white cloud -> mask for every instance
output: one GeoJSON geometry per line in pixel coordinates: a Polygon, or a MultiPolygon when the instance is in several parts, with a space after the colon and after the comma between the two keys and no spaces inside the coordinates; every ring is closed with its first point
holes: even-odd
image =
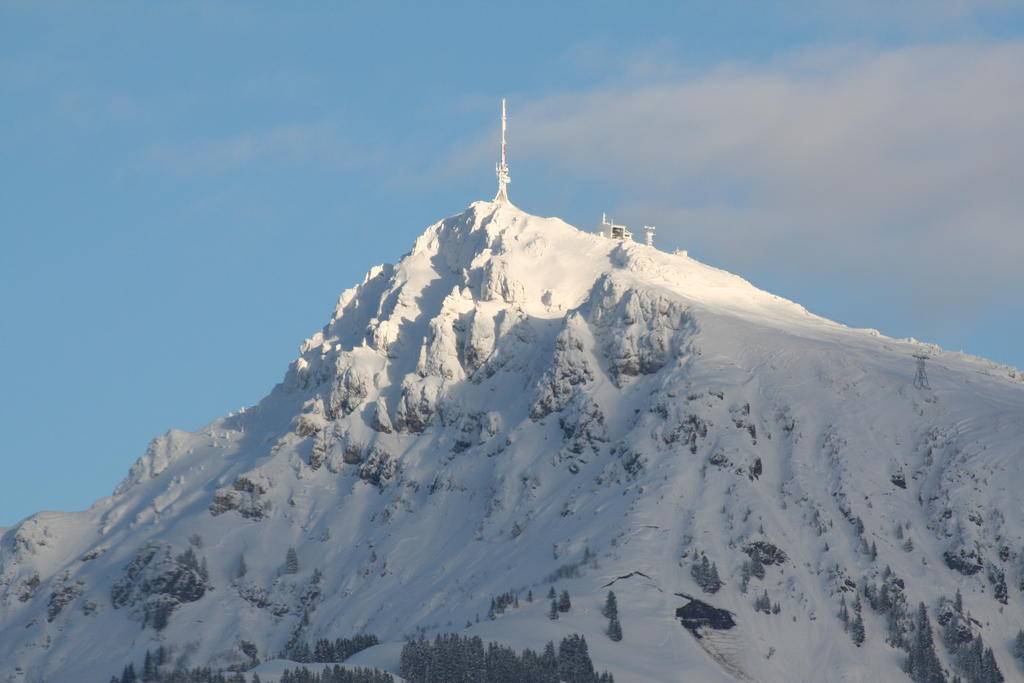
{"type": "MultiPolygon", "coordinates": [[[[959,304],[966,297],[994,297],[1024,289],[1021,261],[1024,256],[1024,131],[1024,42],[913,47],[871,52],[861,49],[808,51],[765,66],[726,65],[702,75],[631,86],[622,84],[516,104],[513,141],[518,157],[541,161],[563,176],[608,183],[635,199],[618,211],[661,223],[660,235],[686,235],[738,262],[776,260],[790,268],[817,269],[856,281],[874,270],[902,280],[915,297],[933,304],[959,304]]],[[[491,155],[490,144],[471,154],[491,155]]]]}

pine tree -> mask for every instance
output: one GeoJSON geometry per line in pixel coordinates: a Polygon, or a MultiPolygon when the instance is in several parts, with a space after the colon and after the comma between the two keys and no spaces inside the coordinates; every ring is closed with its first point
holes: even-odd
{"type": "Polygon", "coordinates": [[[707,556],[701,553],[700,560],[694,562],[691,566],[691,575],[696,583],[703,590],[708,593],[714,594],[719,590],[722,584],[718,573],[717,566],[708,560],[707,556]]]}
{"type": "Polygon", "coordinates": [[[716,563],[712,562],[710,567],[710,571],[708,577],[708,585],[707,590],[714,595],[721,587],[723,585],[720,579],[716,563]]]}
{"type": "Polygon", "coordinates": [[[761,596],[755,598],[754,605],[755,610],[767,614],[771,614],[771,603],[766,590],[765,590],[761,596]]]}
{"type": "Polygon", "coordinates": [[[1021,662],[1024,663],[1024,630],[1019,630],[1014,640],[1013,650],[1013,656],[1021,662]]]}
{"type": "Polygon", "coordinates": [[[585,638],[577,634],[572,634],[561,641],[558,653],[558,671],[560,679],[568,683],[591,683],[596,676],[590,658],[585,638]]]}
{"type": "Polygon", "coordinates": [[[296,551],[294,547],[289,547],[286,553],[284,573],[289,574],[296,574],[299,570],[299,564],[296,551]]]}
{"type": "Polygon", "coordinates": [[[549,619],[553,620],[557,620],[559,618],[558,609],[558,605],[556,600],[551,600],[551,606],[549,614],[549,619]]]}
{"type": "Polygon", "coordinates": [[[845,601],[845,597],[842,597],[839,611],[838,616],[840,620],[843,624],[844,631],[848,631],[850,626],[849,619],[849,614],[847,606],[845,601]]]}
{"type": "Polygon", "coordinates": [[[971,641],[962,645],[958,650],[957,663],[969,681],[981,681],[984,656],[984,645],[981,636],[978,635],[971,641]]]}
{"type": "Polygon", "coordinates": [[[558,663],[555,648],[553,641],[548,641],[540,658],[539,665],[543,673],[547,680],[557,681],[558,663]]]}
{"type": "Polygon", "coordinates": [[[762,581],[765,577],[766,573],[763,565],[759,558],[758,554],[754,553],[751,559],[750,569],[751,575],[762,581]]]}
{"type": "Polygon", "coordinates": [[[982,666],[982,674],[984,683],[1001,683],[1005,680],[1001,672],[995,659],[993,651],[990,647],[985,650],[982,666]]]}
{"type": "Polygon", "coordinates": [[[999,602],[1005,605],[1008,604],[1008,589],[1005,577],[1005,572],[1000,568],[994,565],[989,565],[987,572],[989,580],[993,588],[993,597],[999,602]]]}
{"type": "Polygon", "coordinates": [[[335,649],[331,641],[324,639],[318,639],[314,647],[313,661],[320,663],[324,663],[337,661],[336,656],[335,649]]]}
{"type": "Polygon", "coordinates": [[[549,590],[548,595],[547,593],[547,598],[552,600],[556,598],[556,592],[554,586],[552,585],[549,590]]]}
{"type": "Polygon", "coordinates": [[[864,624],[861,612],[856,612],[851,625],[851,637],[855,645],[859,648],[863,643],[866,636],[864,624]]]}
{"type": "Polygon", "coordinates": [[[527,602],[532,604],[533,600],[533,595],[532,590],[529,590],[527,596],[527,602]]]}
{"type": "Polygon", "coordinates": [[[905,648],[905,639],[903,627],[901,623],[901,618],[903,615],[902,607],[897,606],[890,609],[887,613],[887,621],[886,642],[893,647],[900,648],[905,648]]]}
{"type": "Polygon", "coordinates": [[[156,679],[157,675],[157,669],[154,657],[151,652],[147,649],[144,661],[142,679],[144,681],[152,681],[156,679]]]}
{"type": "Polygon", "coordinates": [[[906,664],[906,670],[911,679],[917,683],[946,683],[946,679],[935,651],[930,622],[925,605],[921,601],[915,619],[915,627],[906,664]]]}
{"type": "Polygon", "coordinates": [[[571,603],[569,594],[567,590],[563,590],[559,598],[557,607],[559,611],[564,612],[569,612],[571,608],[571,603]]]}
{"type": "Polygon", "coordinates": [[[706,556],[702,552],[700,560],[694,562],[691,566],[691,575],[697,585],[703,587],[703,586],[707,579],[707,575],[710,570],[709,563],[706,556]]]}
{"type": "Polygon", "coordinates": [[[305,642],[299,642],[292,647],[288,656],[293,661],[301,663],[308,663],[314,660],[308,644],[305,642]]]}
{"type": "Polygon", "coordinates": [[[199,567],[198,561],[192,548],[190,547],[181,554],[177,556],[177,559],[180,564],[190,569],[198,571],[199,567]]]}
{"type": "Polygon", "coordinates": [[[741,566],[741,575],[740,590],[745,595],[748,589],[749,581],[752,575],[752,564],[748,561],[744,561],[741,566]]]}
{"type": "Polygon", "coordinates": [[[942,634],[942,641],[948,651],[952,654],[956,655],[960,647],[959,636],[959,628],[958,630],[959,621],[956,616],[952,616],[943,627],[942,634]]]}
{"type": "Polygon", "coordinates": [[[617,615],[613,615],[609,620],[608,635],[611,640],[615,642],[621,641],[623,637],[621,626],[617,615]]]}
{"type": "Polygon", "coordinates": [[[617,618],[618,614],[616,597],[613,591],[609,591],[606,597],[606,601],[602,613],[607,619],[617,618]]]}

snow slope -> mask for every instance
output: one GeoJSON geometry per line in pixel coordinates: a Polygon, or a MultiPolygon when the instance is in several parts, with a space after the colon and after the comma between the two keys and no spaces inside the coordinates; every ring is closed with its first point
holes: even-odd
{"type": "Polygon", "coordinates": [[[582,232],[558,219],[534,217],[509,204],[476,202],[462,213],[430,226],[398,264],[373,267],[362,284],[343,293],[327,326],[305,342],[281,383],[261,403],[190,434],[173,430],[155,440],[113,494],[80,513],[42,512],[5,531],[0,544],[0,680],[102,681],[161,644],[188,665],[244,666],[243,640],[256,645],[259,659],[274,659],[292,641],[375,632],[384,644],[362,655],[397,672],[397,643],[410,634],[458,631],[536,650],[574,631],[585,634],[595,663],[623,681],[901,680],[904,653],[886,643],[886,618],[864,605],[866,640],[858,649],[836,614],[879,580],[886,565],[902,580],[908,606],[923,601],[933,613],[958,590],[1008,681],[1024,675],[1010,655],[1010,639],[1023,625],[1021,589],[1024,578],[1024,384],[1017,370],[936,347],[842,326],[693,259],[582,232]],[[737,626],[694,637],[674,615],[688,601],[681,592],[733,613],[737,626]],[[725,585],[715,595],[701,591],[690,570],[701,553],[714,562],[725,585]],[[610,642],[600,610],[608,589],[617,594],[625,641],[610,642]],[[550,584],[573,595],[573,611],[550,622],[546,594],[550,584]],[[491,597],[518,590],[521,605],[487,619],[491,597]],[[742,567],[754,554],[771,560],[743,591],[742,567]],[[930,388],[915,388],[916,354],[923,353],[930,388]],[[755,611],[754,602],[765,591],[777,614],[755,611]],[[296,549],[298,571],[285,571],[287,549],[296,549]]]}

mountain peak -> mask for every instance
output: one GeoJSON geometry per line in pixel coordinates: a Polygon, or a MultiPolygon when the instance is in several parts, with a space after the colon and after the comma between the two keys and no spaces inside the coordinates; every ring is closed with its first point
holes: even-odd
{"type": "Polygon", "coordinates": [[[242,667],[318,639],[373,632],[384,642],[368,660],[397,672],[399,644],[408,633],[458,630],[536,650],[573,632],[585,633],[597,665],[631,682],[673,680],[681,668],[700,680],[814,680],[823,669],[888,681],[903,674],[881,629],[910,634],[913,604],[947,611],[957,589],[963,593],[960,613],[945,615],[995,646],[1003,672],[1014,666],[1001,642],[1020,627],[1019,592],[1006,588],[1024,564],[1024,513],[1018,505],[1024,388],[1015,370],[935,349],[920,359],[921,345],[835,324],[690,257],[579,230],[559,219],[534,216],[506,202],[475,202],[462,212],[430,225],[398,263],[373,267],[361,284],[343,292],[327,325],[304,343],[282,382],[258,405],[190,433],[174,430],[154,440],[115,493],[82,513],[40,513],[3,532],[0,550],[0,676],[30,669],[46,680],[103,679],[161,645],[197,665],[242,667]],[[613,587],[628,648],[608,639],[599,607],[613,587]],[[836,615],[848,608],[863,599],[867,639],[854,643],[836,615]],[[572,593],[572,612],[550,620],[543,596],[552,584],[572,593]],[[516,593],[521,607],[476,623],[492,598],[516,593]],[[103,652],[83,668],[83,651],[103,652]]]}

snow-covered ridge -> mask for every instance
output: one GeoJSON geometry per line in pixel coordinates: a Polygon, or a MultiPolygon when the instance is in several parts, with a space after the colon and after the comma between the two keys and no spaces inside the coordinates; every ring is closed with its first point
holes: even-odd
{"type": "MultiPolygon", "coordinates": [[[[897,586],[909,613],[921,601],[937,616],[959,588],[963,612],[948,617],[986,639],[1008,680],[1018,673],[1007,640],[1023,626],[1024,512],[1021,507],[1024,385],[1013,368],[825,320],[742,279],[689,258],[582,232],[558,219],[532,216],[507,203],[480,202],[428,228],[398,264],[373,267],[361,285],[343,292],[327,326],[304,343],[281,384],[258,405],[191,433],[174,430],[156,439],[113,494],[82,513],[39,513],[4,531],[0,545],[0,677],[75,680],[87,652],[90,679],[104,680],[161,643],[195,664],[245,666],[251,645],[266,660],[296,641],[373,632],[385,642],[370,660],[387,663],[405,634],[463,629],[519,647],[538,648],[571,632],[585,632],[596,664],[625,680],[673,681],[681,670],[699,680],[811,680],[830,670],[830,680],[898,679],[903,653],[886,643],[886,632],[913,622],[872,598],[876,585],[897,586]],[[736,627],[694,638],[674,615],[687,600],[678,595],[696,595],[735,616],[736,627]],[[626,644],[608,641],[599,608],[610,585],[618,593],[626,644]],[[556,622],[548,621],[543,596],[553,582],[573,593],[573,612],[556,622]],[[494,594],[519,591],[521,608],[475,624],[494,594]],[[861,600],[866,641],[858,647],[836,615],[861,600]],[[699,570],[712,563],[723,584],[714,593],[699,570]],[[922,386],[914,354],[928,353],[922,386]],[[294,548],[298,567],[285,566],[288,548],[294,548]]],[[[955,659],[940,648],[939,656],[951,672],[955,659]]]]}

